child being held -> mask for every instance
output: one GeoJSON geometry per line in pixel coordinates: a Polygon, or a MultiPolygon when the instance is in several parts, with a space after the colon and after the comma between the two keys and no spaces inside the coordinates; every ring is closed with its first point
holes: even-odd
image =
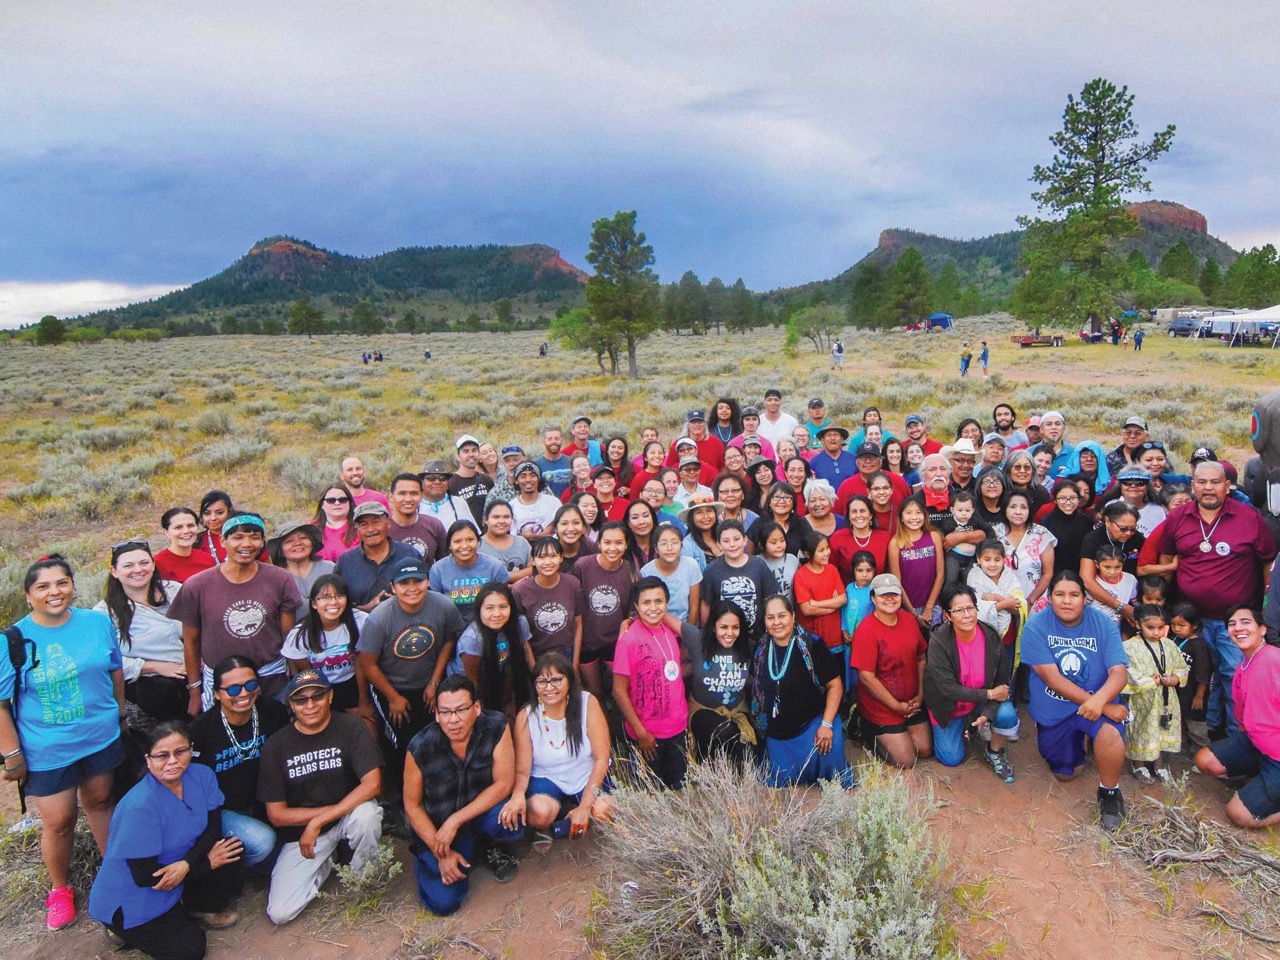
{"type": "Polygon", "coordinates": [[[1097,584],[1120,604],[1121,608],[1100,601],[1091,594],[1088,602],[1103,612],[1118,626],[1122,624],[1122,607],[1133,604],[1137,596],[1138,581],[1135,576],[1124,571],[1125,552],[1123,547],[1109,543],[1103,545],[1097,552],[1095,559],[1097,567],[1097,584]]]}
{"type": "Polygon", "coordinates": [[[1151,604],[1138,604],[1133,613],[1140,633],[1123,643],[1129,660],[1128,683],[1124,691],[1129,697],[1130,720],[1125,737],[1126,756],[1132,763],[1133,775],[1143,784],[1153,784],[1157,778],[1163,783],[1170,783],[1170,774],[1163,760],[1163,754],[1180,752],[1182,742],[1180,699],[1170,688],[1177,688],[1187,682],[1189,670],[1176,644],[1168,638],[1169,627],[1163,609],[1151,604]]]}
{"type": "Polygon", "coordinates": [[[1196,750],[1209,744],[1206,716],[1206,705],[1213,676],[1212,656],[1207,643],[1200,635],[1201,618],[1198,610],[1194,604],[1183,602],[1174,605],[1170,612],[1170,631],[1173,639],[1189,669],[1189,681],[1178,689],[1184,736],[1188,753],[1194,756],[1196,750]]]}
{"type": "Polygon", "coordinates": [[[1006,642],[1010,642],[1007,636],[1012,620],[1012,614],[1025,604],[1025,595],[1017,574],[1006,565],[1006,552],[1003,542],[996,538],[988,538],[978,545],[975,566],[968,572],[967,583],[978,596],[978,619],[992,626],[1006,642]]]}
{"type": "MultiPolygon", "coordinates": [[[[950,515],[941,522],[940,529],[944,542],[949,534],[981,531],[987,537],[993,536],[993,532],[987,524],[973,519],[976,509],[976,499],[971,492],[961,490],[951,493],[950,515]]],[[[946,552],[945,575],[945,585],[966,583],[968,574],[974,563],[977,549],[975,543],[959,542],[946,552]]]]}

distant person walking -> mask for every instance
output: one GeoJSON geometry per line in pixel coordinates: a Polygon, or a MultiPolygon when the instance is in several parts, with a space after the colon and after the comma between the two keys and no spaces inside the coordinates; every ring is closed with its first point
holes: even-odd
{"type": "Polygon", "coordinates": [[[979,358],[982,371],[983,378],[987,380],[989,373],[990,351],[986,340],[981,341],[981,349],[979,358]]]}
{"type": "Polygon", "coordinates": [[[1134,331],[1133,338],[1134,352],[1141,352],[1145,334],[1141,328],[1139,328],[1134,331]]]}
{"type": "Polygon", "coordinates": [[[973,357],[972,351],[968,342],[964,342],[960,359],[960,375],[962,378],[966,377],[973,357]]]}
{"type": "Polygon", "coordinates": [[[840,338],[833,341],[831,350],[832,360],[832,364],[831,368],[834,370],[843,370],[844,356],[845,348],[840,338]]]}

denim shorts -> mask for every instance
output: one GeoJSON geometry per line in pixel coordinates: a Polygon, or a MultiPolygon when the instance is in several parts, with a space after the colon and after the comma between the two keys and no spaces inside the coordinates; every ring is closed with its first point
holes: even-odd
{"type": "Polygon", "coordinates": [[[1264,820],[1280,811],[1280,763],[1258,750],[1243,730],[1237,730],[1224,739],[1211,743],[1209,749],[1231,776],[1247,776],[1251,778],[1238,792],[1239,798],[1249,812],[1258,820],[1264,820]]]}
{"type": "Polygon", "coordinates": [[[41,771],[30,771],[25,786],[25,793],[31,797],[44,797],[53,796],[74,788],[90,778],[113,771],[124,759],[122,741],[118,738],[108,746],[61,768],[41,771]]]}

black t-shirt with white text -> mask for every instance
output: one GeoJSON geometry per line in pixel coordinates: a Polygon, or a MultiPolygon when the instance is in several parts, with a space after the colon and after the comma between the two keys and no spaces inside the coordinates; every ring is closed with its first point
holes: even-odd
{"type": "Polygon", "coordinates": [[[232,728],[239,748],[232,744],[222,721],[220,706],[216,704],[193,720],[190,729],[195,761],[213,768],[224,797],[224,809],[262,818],[263,814],[257,795],[261,752],[267,740],[290,722],[287,708],[273,699],[260,696],[255,705],[258,717],[258,737],[253,737],[252,722],[232,728]]]}

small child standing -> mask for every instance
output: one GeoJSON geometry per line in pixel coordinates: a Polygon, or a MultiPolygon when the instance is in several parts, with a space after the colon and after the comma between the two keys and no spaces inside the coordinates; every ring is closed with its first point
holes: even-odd
{"type": "Polygon", "coordinates": [[[1003,543],[997,538],[989,538],[977,546],[976,565],[968,572],[967,583],[978,596],[978,619],[994,628],[1008,646],[1012,641],[1008,635],[1012,622],[1012,614],[1025,604],[1025,595],[1017,574],[1006,565],[1006,551],[1003,543]]]}
{"type": "MultiPolygon", "coordinates": [[[[987,524],[973,519],[976,509],[975,495],[967,491],[956,491],[951,494],[950,515],[943,520],[939,529],[945,542],[946,535],[954,533],[969,533],[980,529],[988,538],[994,534],[987,524]]],[[[976,544],[961,542],[946,552],[945,585],[949,586],[967,583],[967,575],[974,564],[976,544]]]]}
{"type": "Polygon", "coordinates": [[[1151,574],[1142,577],[1139,581],[1139,603],[1146,604],[1152,604],[1167,609],[1167,583],[1160,575],[1151,574]]]}
{"type": "MultiPolygon", "coordinates": [[[[1095,559],[1097,567],[1097,584],[1123,606],[1133,604],[1137,596],[1137,578],[1124,571],[1125,552],[1121,546],[1109,543],[1102,546],[1097,552],[1095,559]]],[[[1121,610],[1099,601],[1091,595],[1088,602],[1103,612],[1118,626],[1122,625],[1121,610]]]]}
{"type": "Polygon", "coordinates": [[[1170,774],[1163,761],[1163,754],[1180,752],[1182,740],[1180,698],[1169,691],[1186,683],[1189,670],[1176,644],[1168,638],[1169,626],[1162,608],[1149,604],[1139,604],[1133,613],[1139,629],[1138,635],[1123,642],[1129,660],[1127,692],[1131,717],[1125,737],[1126,756],[1132,763],[1133,775],[1144,785],[1154,784],[1156,778],[1166,784],[1170,782],[1170,774]]]}
{"type": "Polygon", "coordinates": [[[1213,666],[1211,653],[1206,641],[1200,636],[1201,616],[1194,604],[1183,602],[1174,605],[1171,611],[1170,628],[1173,639],[1189,669],[1189,682],[1178,689],[1185,743],[1188,753],[1193,756],[1199,748],[1209,745],[1206,717],[1206,704],[1213,675],[1213,666]]]}
{"type": "Polygon", "coordinates": [[[762,521],[758,526],[759,530],[752,529],[761,548],[759,554],[774,577],[779,593],[784,595],[790,600],[794,598],[793,586],[794,578],[798,568],[798,560],[796,556],[787,552],[786,533],[777,521],[762,521]]]}
{"type": "MultiPolygon", "coordinates": [[[[855,553],[851,559],[852,580],[846,587],[846,604],[843,609],[841,631],[846,648],[850,645],[856,628],[874,608],[869,585],[877,573],[874,554],[864,550],[855,553]]],[[[845,679],[845,703],[850,706],[856,698],[857,671],[847,667],[845,679]]]]}

